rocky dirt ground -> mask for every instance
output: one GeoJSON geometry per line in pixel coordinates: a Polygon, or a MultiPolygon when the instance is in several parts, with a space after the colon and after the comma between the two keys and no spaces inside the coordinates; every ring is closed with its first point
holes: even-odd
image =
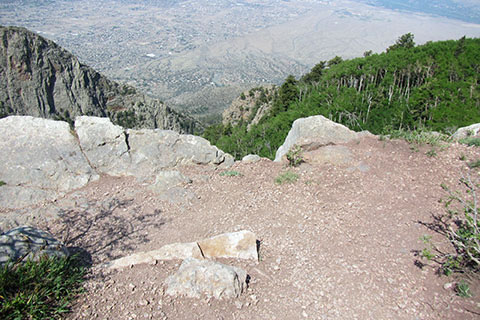
{"type": "MultiPolygon", "coordinates": [[[[433,217],[446,211],[440,200],[448,196],[440,185],[445,184],[455,190],[459,188],[458,179],[468,171],[467,162],[480,159],[480,149],[454,144],[432,156],[425,155],[432,147],[416,147],[399,140],[382,141],[374,137],[367,137],[358,142],[346,144],[352,154],[351,159],[342,165],[310,161],[294,169],[265,159],[255,163],[238,162],[230,169],[240,174],[235,176],[221,175],[224,170],[208,166],[192,166],[179,169],[194,182],[172,190],[161,196],[155,195],[133,178],[116,178],[107,176],[55,202],[34,210],[56,211],[62,218],[36,222],[38,226],[48,230],[84,255],[93,265],[85,286],[87,290],[77,301],[67,319],[438,319],[480,319],[480,282],[477,277],[466,275],[446,277],[436,274],[437,265],[420,259],[417,252],[425,247],[420,238],[429,234],[441,248],[452,250],[443,236],[427,226],[435,221],[433,217]],[[248,289],[236,300],[193,299],[165,296],[163,280],[177,270],[182,261],[168,261],[118,270],[105,270],[100,264],[135,252],[155,249],[173,242],[188,242],[244,229],[253,231],[260,242],[258,262],[234,260],[222,261],[244,268],[250,277],[248,289]],[[474,294],[472,298],[461,298],[454,292],[454,283],[465,278],[474,294]],[[296,183],[276,184],[273,180],[288,169],[300,175],[296,183]]],[[[479,179],[479,170],[470,173],[479,179]]]]}

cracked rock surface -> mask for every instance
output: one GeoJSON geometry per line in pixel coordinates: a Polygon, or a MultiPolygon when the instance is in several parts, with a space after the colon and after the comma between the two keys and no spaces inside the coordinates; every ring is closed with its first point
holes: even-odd
{"type": "Polygon", "coordinates": [[[0,208],[17,209],[40,204],[46,201],[53,201],[76,189],[98,179],[100,175],[123,176],[135,176],[140,182],[151,184],[161,192],[172,187],[188,183],[189,179],[172,170],[178,166],[192,164],[230,166],[234,162],[233,157],[223,152],[201,137],[180,134],[174,131],[154,129],[128,130],[114,124],[107,118],[81,116],[76,119],[74,131],[70,128],[67,122],[22,116],[11,116],[0,120],[0,133],[2,137],[0,144],[0,179],[5,184],[1,187],[0,198],[0,208]]]}

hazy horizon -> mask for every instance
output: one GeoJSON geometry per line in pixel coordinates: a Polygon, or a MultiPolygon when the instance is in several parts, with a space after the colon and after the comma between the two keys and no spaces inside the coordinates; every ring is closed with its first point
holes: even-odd
{"type": "Polygon", "coordinates": [[[480,6],[473,0],[408,1],[410,7],[406,7],[404,1],[390,0],[287,1],[277,0],[240,0],[236,1],[218,0],[176,1],[94,0],[49,0],[37,1],[25,0],[21,2],[4,0],[0,5],[0,24],[26,27],[56,42],[77,56],[81,60],[114,80],[133,85],[179,109],[201,114],[221,111],[243,90],[259,84],[280,83],[289,73],[299,77],[321,60],[328,60],[337,55],[347,59],[360,56],[366,51],[382,52],[401,35],[410,32],[414,33],[417,44],[438,40],[457,39],[463,36],[480,37],[480,6]]]}

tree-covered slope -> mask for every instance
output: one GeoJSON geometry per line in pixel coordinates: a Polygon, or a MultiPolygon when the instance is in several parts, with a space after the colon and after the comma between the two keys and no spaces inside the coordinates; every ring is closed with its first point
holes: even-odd
{"type": "Polygon", "coordinates": [[[314,115],[323,115],[356,131],[368,130],[376,134],[386,133],[399,129],[426,129],[446,132],[450,132],[456,128],[480,121],[480,91],[478,83],[480,71],[480,39],[463,39],[429,43],[419,46],[414,46],[413,35],[407,34],[398,39],[385,53],[377,54],[365,53],[365,57],[344,61],[339,56],[327,62],[322,61],[300,80],[288,77],[274,97],[272,110],[256,125],[252,125],[247,132],[247,123],[241,123],[234,127],[219,125],[208,128],[204,136],[221,149],[232,154],[238,158],[249,153],[255,153],[265,157],[273,158],[277,149],[283,142],[293,121],[298,118],[314,115]]]}

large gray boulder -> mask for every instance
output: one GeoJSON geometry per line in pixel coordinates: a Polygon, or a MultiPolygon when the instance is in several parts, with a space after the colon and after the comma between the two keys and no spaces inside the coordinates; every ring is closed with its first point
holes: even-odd
{"type": "Polygon", "coordinates": [[[295,144],[305,149],[312,150],[324,146],[346,143],[359,138],[365,134],[363,133],[357,133],[342,125],[334,122],[320,115],[306,118],[302,118],[295,120],[282,146],[280,146],[276,153],[275,161],[281,161],[282,159],[295,144]]]}
{"type": "Polygon", "coordinates": [[[480,130],[480,123],[476,123],[478,124],[473,124],[469,126],[460,128],[452,135],[452,138],[456,140],[462,139],[471,136],[475,136],[479,134],[480,130]]]}
{"type": "Polygon", "coordinates": [[[132,171],[147,170],[152,167],[157,168],[171,168],[179,165],[196,164],[210,164],[230,166],[235,162],[232,156],[223,152],[216,147],[211,145],[206,139],[192,135],[183,135],[173,131],[165,130],[143,130],[127,130],[130,152],[132,162],[132,171]]]}
{"type": "Polygon", "coordinates": [[[75,130],[81,147],[83,152],[97,172],[117,176],[125,175],[129,170],[131,161],[127,141],[126,131],[121,127],[112,123],[109,118],[105,118],[84,116],[78,116],[75,121],[75,130]]]}
{"type": "Polygon", "coordinates": [[[14,208],[23,207],[40,203],[46,200],[52,200],[72,190],[85,186],[88,182],[98,179],[98,175],[90,166],[79,147],[74,135],[71,131],[68,123],[64,122],[30,117],[11,116],[0,120],[0,175],[0,179],[5,184],[0,187],[0,208],[14,208]]]}
{"type": "Polygon", "coordinates": [[[236,298],[245,290],[246,286],[247,273],[242,269],[222,264],[217,262],[205,260],[200,260],[193,258],[187,258],[182,263],[177,273],[167,278],[165,284],[167,288],[165,292],[167,295],[178,296],[185,296],[193,298],[199,298],[204,295],[208,297],[212,297],[217,299],[230,298],[236,298]]]}
{"type": "Polygon", "coordinates": [[[132,175],[143,181],[154,183],[165,178],[168,174],[159,173],[180,165],[195,164],[209,164],[231,166],[234,161],[233,157],[213,146],[205,139],[197,136],[180,134],[172,130],[146,129],[135,130],[131,129],[124,129],[111,123],[108,118],[86,117],[78,117],[75,122],[75,127],[81,147],[93,167],[101,173],[117,176],[124,175],[132,175]]]}
{"type": "Polygon", "coordinates": [[[0,236],[0,266],[2,266],[8,262],[23,262],[29,260],[36,261],[44,257],[64,257],[70,255],[64,244],[57,240],[49,233],[39,229],[27,226],[22,226],[10,230],[1,235],[0,236]]]}

